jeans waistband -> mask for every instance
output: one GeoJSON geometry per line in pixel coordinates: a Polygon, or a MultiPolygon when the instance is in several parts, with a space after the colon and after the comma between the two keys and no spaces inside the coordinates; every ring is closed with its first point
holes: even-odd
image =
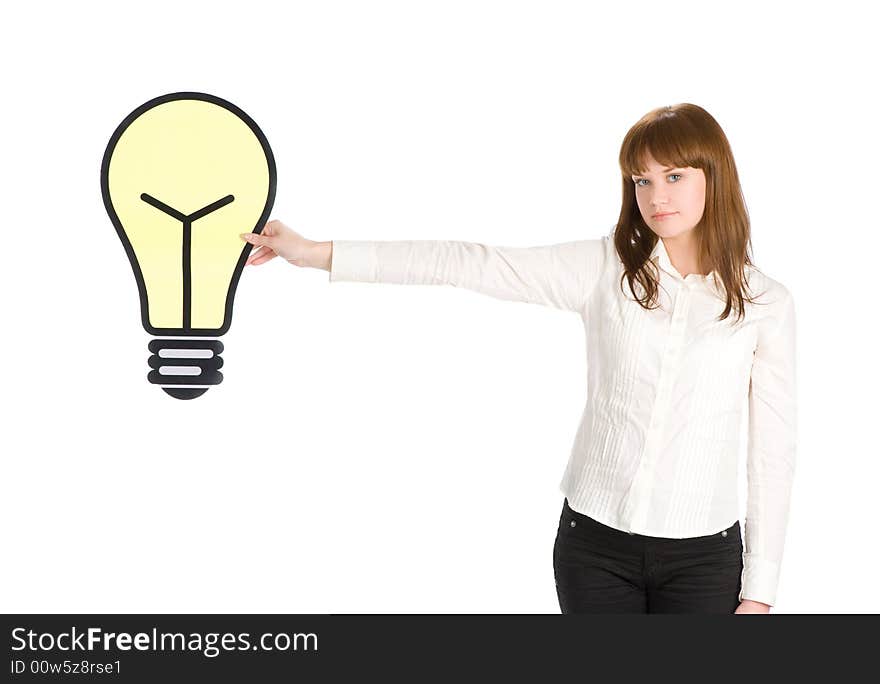
{"type": "Polygon", "coordinates": [[[725,529],[712,534],[683,538],[675,538],[654,536],[631,533],[608,526],[586,515],[576,511],[569,506],[567,498],[565,498],[562,515],[564,523],[570,525],[572,520],[582,532],[588,532],[592,535],[602,538],[621,548],[632,549],[643,547],[647,544],[658,546],[680,546],[691,545],[697,548],[703,547],[708,548],[718,545],[741,545],[742,541],[739,520],[735,521],[732,525],[725,529]]]}

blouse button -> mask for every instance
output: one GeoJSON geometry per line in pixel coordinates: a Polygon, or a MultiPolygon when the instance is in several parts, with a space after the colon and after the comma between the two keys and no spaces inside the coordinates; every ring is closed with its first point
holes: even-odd
{"type": "Polygon", "coordinates": [[[727,531],[725,530],[721,532],[722,537],[726,537],[727,535],[727,531]]]}
{"type": "Polygon", "coordinates": [[[576,526],[576,521],[572,520],[570,523],[571,528],[576,526]]]}

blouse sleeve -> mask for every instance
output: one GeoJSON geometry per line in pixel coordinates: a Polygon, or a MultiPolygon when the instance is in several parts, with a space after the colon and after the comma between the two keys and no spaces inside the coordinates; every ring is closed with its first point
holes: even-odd
{"type": "Polygon", "coordinates": [[[783,552],[795,465],[796,445],[796,373],[795,308],[791,295],[786,289],[780,301],[779,311],[771,331],[760,332],[754,355],[748,396],[749,418],[747,467],[748,486],[742,586],[739,598],[774,604],[783,552]]]}
{"type": "Polygon", "coordinates": [[[449,285],[471,290],[500,299],[545,305],[565,310],[582,311],[605,263],[607,237],[532,247],[502,247],[470,242],[422,240],[416,241],[333,241],[331,265],[329,280],[431,285],[449,285]]]}

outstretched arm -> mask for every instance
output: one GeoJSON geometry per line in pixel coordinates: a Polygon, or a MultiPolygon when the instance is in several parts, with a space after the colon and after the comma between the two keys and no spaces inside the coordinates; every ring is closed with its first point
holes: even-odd
{"type": "Polygon", "coordinates": [[[500,299],[538,304],[565,310],[582,311],[604,265],[606,244],[603,239],[575,241],[535,247],[503,247],[471,242],[430,240],[400,241],[333,241],[333,259],[329,280],[430,285],[449,285],[471,290],[500,299]]]}
{"type": "Polygon", "coordinates": [[[348,241],[315,242],[305,239],[279,221],[270,221],[261,235],[245,233],[242,237],[262,249],[249,257],[247,264],[262,264],[279,254],[297,266],[321,268],[330,272],[329,281],[379,282],[404,284],[449,285],[468,289],[501,299],[539,304],[572,311],[582,311],[605,265],[609,236],[535,247],[500,247],[471,242],[430,240],[400,241],[348,241]]]}

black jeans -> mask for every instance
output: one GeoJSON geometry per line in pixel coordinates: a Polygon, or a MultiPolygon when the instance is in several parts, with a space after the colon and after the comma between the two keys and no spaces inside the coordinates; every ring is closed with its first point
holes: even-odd
{"type": "Polygon", "coordinates": [[[554,572],[559,603],[563,613],[707,613],[732,614],[738,606],[743,564],[743,549],[739,520],[723,531],[710,535],[680,539],[631,534],[608,526],[571,509],[565,498],[553,551],[554,572]]]}

